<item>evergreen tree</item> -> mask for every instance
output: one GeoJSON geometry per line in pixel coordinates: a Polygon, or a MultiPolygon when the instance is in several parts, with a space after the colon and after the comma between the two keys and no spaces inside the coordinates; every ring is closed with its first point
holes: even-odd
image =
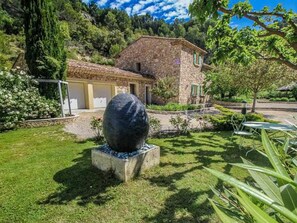
{"type": "MultiPolygon", "coordinates": [[[[66,80],[66,53],[64,49],[64,43],[58,19],[53,5],[51,0],[22,0],[22,5],[24,12],[24,19],[26,43],[26,49],[25,58],[31,74],[36,78],[60,80],[66,80]]],[[[59,99],[59,93],[56,84],[40,84],[40,93],[50,99],[59,99]]]]}

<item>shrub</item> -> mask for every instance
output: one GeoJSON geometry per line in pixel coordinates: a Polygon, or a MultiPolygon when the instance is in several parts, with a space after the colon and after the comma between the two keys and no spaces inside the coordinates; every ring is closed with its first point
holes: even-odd
{"type": "Polygon", "coordinates": [[[288,102],[290,100],[286,97],[282,97],[281,100],[281,101],[285,101],[288,102]]]}
{"type": "Polygon", "coordinates": [[[292,94],[296,101],[297,101],[297,85],[295,85],[292,90],[292,94]]]}
{"type": "Polygon", "coordinates": [[[189,132],[190,124],[191,120],[190,117],[184,118],[183,118],[179,115],[178,115],[174,118],[175,117],[171,117],[169,121],[173,127],[174,127],[178,134],[188,134],[189,132]]]}
{"type": "Polygon", "coordinates": [[[159,119],[152,116],[150,116],[149,119],[149,134],[152,135],[159,132],[161,129],[161,124],[159,119]]]}
{"type": "MultiPolygon", "coordinates": [[[[220,114],[212,115],[207,115],[206,118],[213,126],[216,130],[233,130],[233,128],[231,124],[231,118],[234,114],[234,121],[239,123],[243,120],[243,115],[240,113],[234,112],[229,109],[222,106],[216,105],[215,104],[215,108],[219,110],[221,112],[220,114]]],[[[261,114],[252,113],[248,113],[245,117],[247,121],[269,122],[277,122],[272,120],[267,119],[261,114]]]]}
{"type": "Polygon", "coordinates": [[[92,131],[93,129],[94,131],[96,136],[95,137],[96,141],[100,141],[104,139],[103,132],[103,119],[101,117],[97,118],[98,117],[92,117],[91,123],[90,123],[92,131]]]}
{"type": "Polygon", "coordinates": [[[223,202],[217,202],[213,200],[210,200],[211,203],[222,222],[297,222],[296,205],[297,207],[297,192],[296,188],[297,184],[296,179],[294,181],[294,173],[296,170],[296,165],[292,167],[292,171],[284,166],[286,166],[284,162],[279,156],[279,151],[287,151],[287,142],[284,147],[279,149],[270,141],[266,132],[262,129],[262,143],[265,151],[258,154],[260,155],[264,155],[270,163],[269,168],[256,165],[242,157],[243,163],[231,164],[233,165],[248,170],[254,182],[249,182],[245,183],[238,180],[227,174],[214,170],[206,168],[209,172],[217,177],[221,180],[236,188],[237,193],[226,190],[222,192],[212,189],[215,193],[223,202]]]}
{"type": "Polygon", "coordinates": [[[19,124],[25,120],[32,119],[50,118],[57,117],[60,112],[60,107],[58,103],[53,100],[49,100],[39,94],[38,87],[34,87],[38,84],[29,76],[24,73],[26,72],[18,71],[0,71],[0,131],[11,129],[13,129],[19,126],[19,124]]]}
{"type": "Polygon", "coordinates": [[[289,102],[296,102],[296,99],[294,98],[289,98],[289,102]]]}
{"type": "Polygon", "coordinates": [[[180,111],[193,110],[200,109],[201,107],[201,105],[189,104],[183,104],[173,103],[169,103],[165,105],[147,105],[147,108],[152,110],[165,111],[180,111]]]}

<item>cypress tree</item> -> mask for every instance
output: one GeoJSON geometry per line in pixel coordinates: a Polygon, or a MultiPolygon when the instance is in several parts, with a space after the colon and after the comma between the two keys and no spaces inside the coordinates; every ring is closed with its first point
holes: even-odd
{"type": "MultiPolygon", "coordinates": [[[[26,43],[26,47],[25,58],[31,75],[36,78],[60,80],[66,80],[66,70],[67,66],[66,61],[66,52],[64,48],[64,40],[62,36],[58,19],[54,6],[51,0],[22,0],[22,5],[24,12],[24,20],[26,43]]],[[[48,83],[40,84],[40,93],[50,99],[59,99],[59,94],[57,84],[48,83]]]]}

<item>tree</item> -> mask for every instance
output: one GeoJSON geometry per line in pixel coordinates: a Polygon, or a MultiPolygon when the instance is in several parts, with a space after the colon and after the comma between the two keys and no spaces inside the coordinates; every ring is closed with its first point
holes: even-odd
{"type": "Polygon", "coordinates": [[[288,84],[289,83],[294,80],[292,78],[296,79],[297,74],[293,75],[291,74],[295,71],[283,65],[276,62],[261,60],[256,61],[256,62],[246,66],[239,65],[234,76],[234,80],[238,87],[245,89],[249,91],[253,94],[253,99],[252,112],[255,112],[256,104],[256,100],[259,92],[268,88],[274,83],[282,80],[286,80],[288,84]]]}
{"type": "MultiPolygon", "coordinates": [[[[66,54],[64,48],[64,44],[57,16],[52,3],[50,0],[22,0],[22,6],[24,10],[24,19],[26,43],[26,50],[25,57],[30,72],[35,78],[39,78],[59,80],[66,80],[66,54]]],[[[59,95],[56,84],[45,84],[40,86],[40,93],[50,99],[58,99],[59,95]]]]}
{"type": "Polygon", "coordinates": [[[286,10],[279,4],[272,10],[266,7],[259,11],[254,11],[252,6],[248,1],[235,3],[232,8],[228,8],[229,0],[221,0],[223,1],[211,0],[207,1],[203,0],[195,0],[190,6],[190,11],[191,15],[196,17],[201,21],[205,21],[205,19],[211,16],[220,20],[217,23],[209,32],[209,47],[215,50],[214,57],[214,61],[223,61],[227,58],[232,58],[235,62],[239,62],[245,64],[251,63],[258,58],[269,61],[277,61],[282,63],[293,69],[297,70],[297,14],[290,10],[286,10]],[[254,28],[250,27],[239,29],[230,27],[231,18],[235,17],[248,19],[254,22],[254,28]]]}
{"type": "Polygon", "coordinates": [[[230,98],[236,95],[241,91],[240,87],[236,85],[235,80],[235,75],[237,71],[237,65],[232,63],[226,63],[217,66],[212,70],[206,73],[205,84],[206,88],[205,90],[210,94],[214,96],[215,95],[219,95],[221,99],[226,98],[224,97],[228,94],[229,98],[230,98]]]}
{"type": "Polygon", "coordinates": [[[175,80],[173,77],[167,76],[159,79],[158,79],[155,85],[152,89],[152,93],[156,96],[160,97],[165,103],[168,103],[170,99],[171,99],[177,96],[178,89],[177,91],[175,80]]]}

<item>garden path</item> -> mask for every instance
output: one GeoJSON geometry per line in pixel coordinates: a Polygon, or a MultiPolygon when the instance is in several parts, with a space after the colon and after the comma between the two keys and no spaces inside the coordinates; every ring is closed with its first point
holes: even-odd
{"type": "MultiPolygon", "coordinates": [[[[104,110],[95,110],[91,111],[83,110],[74,111],[74,113],[79,114],[79,116],[76,120],[71,123],[65,125],[64,130],[67,132],[74,134],[80,139],[85,139],[92,138],[95,136],[93,131],[90,126],[90,124],[92,117],[102,117],[104,113],[104,110]]],[[[148,115],[159,119],[161,123],[161,130],[165,130],[172,129],[171,125],[169,121],[171,117],[175,117],[177,115],[173,114],[157,114],[149,113],[148,115]]],[[[219,112],[213,108],[209,108],[211,109],[206,110],[205,114],[213,114],[219,112]]],[[[191,127],[193,127],[198,126],[199,122],[195,119],[192,119],[191,123],[191,127]]],[[[184,118],[187,116],[183,115],[181,116],[184,118]]]]}

